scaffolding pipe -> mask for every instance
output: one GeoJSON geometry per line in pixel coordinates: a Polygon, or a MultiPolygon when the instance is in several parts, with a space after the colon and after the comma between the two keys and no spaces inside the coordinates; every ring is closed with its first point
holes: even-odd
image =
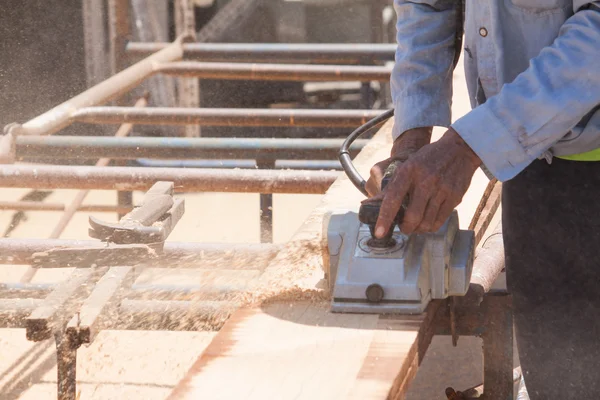
{"type": "Polygon", "coordinates": [[[158,65],[155,70],[158,73],[177,76],[207,79],[278,81],[322,81],[326,82],[337,81],[360,81],[364,82],[375,81],[385,82],[389,81],[392,68],[385,66],[359,66],[337,65],[318,65],[239,63],[214,63],[185,61],[183,62],[175,62],[158,65]]]}
{"type": "MultiPolygon", "coordinates": [[[[119,306],[113,318],[105,322],[107,329],[130,330],[146,330],[197,331],[202,329],[202,323],[213,320],[219,315],[223,316],[223,320],[240,305],[233,301],[180,301],[158,300],[136,300],[124,299],[119,306]]],[[[26,320],[35,309],[44,304],[44,299],[0,299],[0,328],[25,328],[26,320]]]]}
{"type": "MultiPolygon", "coordinates": [[[[218,138],[180,138],[158,137],[100,137],[78,136],[55,136],[43,137],[30,136],[26,137],[17,137],[17,157],[42,157],[46,159],[95,159],[99,158],[122,159],[137,159],[141,158],[182,160],[187,159],[230,159],[305,160],[319,160],[336,159],[343,140],[339,139],[300,139],[218,138]]],[[[357,140],[351,148],[353,155],[357,154],[369,140],[357,140]]]]}
{"type": "MultiPolygon", "coordinates": [[[[250,62],[292,62],[353,64],[360,63],[373,63],[385,61],[394,61],[395,53],[398,47],[394,44],[371,43],[359,44],[326,44],[308,43],[304,44],[262,43],[183,43],[184,59],[195,59],[206,61],[237,62],[241,61],[250,62]]],[[[168,43],[131,42],[127,44],[126,50],[130,55],[145,57],[162,49],[169,45],[168,43]]]]}
{"type": "MultiPolygon", "coordinates": [[[[228,269],[245,269],[250,263],[255,265],[272,258],[280,251],[282,245],[276,244],[221,243],[170,242],[166,242],[162,251],[157,258],[139,260],[131,259],[127,262],[141,262],[150,267],[177,268],[189,265],[200,269],[209,262],[214,269],[214,263],[218,262],[228,269]]],[[[102,248],[106,247],[104,243],[92,240],[37,239],[1,238],[0,243],[0,264],[26,265],[32,263],[32,255],[36,253],[43,253],[58,248],[102,248]]]]}
{"type": "MultiPolygon", "coordinates": [[[[195,168],[210,168],[229,169],[233,168],[254,169],[258,168],[256,160],[160,160],[138,159],[134,162],[138,165],[146,167],[195,168]]],[[[276,160],[274,169],[327,170],[342,170],[341,163],[337,160],[276,160]]]]}
{"type": "Polygon", "coordinates": [[[157,181],[173,181],[178,192],[218,192],[324,194],[332,183],[339,177],[339,173],[334,171],[282,170],[243,170],[163,168],[64,166],[40,165],[0,165],[0,188],[63,189],[136,190],[147,190],[157,181]]]}
{"type": "Polygon", "coordinates": [[[382,110],[365,109],[361,110],[317,109],[262,109],[220,108],[179,108],[157,107],[139,109],[131,107],[89,107],[80,109],[72,114],[72,121],[95,124],[118,124],[129,123],[141,125],[185,125],[218,126],[257,126],[286,127],[291,126],[314,127],[344,127],[351,128],[362,125],[381,114],[382,110]]]}
{"type": "MultiPolygon", "coordinates": [[[[59,211],[65,211],[66,205],[62,203],[46,203],[34,201],[0,201],[0,210],[27,211],[48,211],[52,212],[59,211]]],[[[76,211],[91,212],[113,212],[126,213],[132,210],[132,207],[125,206],[93,204],[91,205],[81,205],[76,211]]]]}
{"type": "Polygon", "coordinates": [[[76,96],[21,125],[17,124],[11,125],[9,131],[13,136],[24,135],[50,135],[70,125],[73,121],[70,117],[80,109],[103,104],[121,96],[137,86],[154,73],[155,64],[179,60],[183,57],[182,38],[179,38],[175,41],[165,46],[158,52],[140,61],[76,96]]]}

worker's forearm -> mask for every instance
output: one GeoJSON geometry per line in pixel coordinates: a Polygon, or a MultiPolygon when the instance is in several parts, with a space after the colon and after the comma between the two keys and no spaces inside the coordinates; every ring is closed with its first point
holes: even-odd
{"type": "Polygon", "coordinates": [[[531,60],[529,67],[512,82],[505,85],[498,94],[457,121],[452,126],[476,153],[495,177],[502,181],[511,179],[562,138],[581,121],[583,117],[600,104],[600,72],[598,74],[600,47],[600,2],[595,2],[595,6],[577,12],[567,20],[553,44],[543,49],[538,56],[531,60]]]}
{"type": "Polygon", "coordinates": [[[452,75],[455,50],[455,42],[457,6],[461,2],[441,0],[423,0],[416,2],[405,0],[394,0],[394,7],[397,14],[397,38],[398,46],[396,54],[396,61],[391,78],[392,97],[395,109],[395,123],[393,131],[394,140],[412,128],[431,126],[449,126],[451,121],[452,75]]]}

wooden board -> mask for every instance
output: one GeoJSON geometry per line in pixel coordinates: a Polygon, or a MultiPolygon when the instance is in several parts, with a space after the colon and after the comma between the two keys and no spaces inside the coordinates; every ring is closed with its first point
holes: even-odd
{"type": "MultiPolygon", "coordinates": [[[[323,222],[326,212],[336,209],[356,209],[364,197],[345,176],[341,176],[329,189],[319,206],[314,209],[301,228],[267,267],[255,289],[254,297],[262,306],[241,309],[234,313],[173,393],[169,399],[346,399],[403,399],[423,357],[432,336],[431,321],[440,307],[440,302],[432,302],[423,315],[389,317],[374,315],[330,314],[323,275],[326,246],[323,235],[323,222]]],[[[374,137],[355,159],[355,166],[366,178],[372,165],[388,156],[391,145],[391,120],[374,137]]],[[[466,195],[479,199],[483,191],[483,187],[466,195]]]]}
{"type": "Polygon", "coordinates": [[[390,392],[390,398],[401,398],[406,388],[407,377],[415,375],[419,359],[419,347],[428,335],[423,329],[430,314],[387,318],[374,315],[330,314],[326,303],[284,302],[257,308],[240,310],[228,321],[169,398],[174,399],[322,399],[385,399],[390,392]]]}

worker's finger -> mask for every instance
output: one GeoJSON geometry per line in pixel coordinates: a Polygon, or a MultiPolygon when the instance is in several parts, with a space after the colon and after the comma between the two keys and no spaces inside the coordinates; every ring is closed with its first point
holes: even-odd
{"type": "Polygon", "coordinates": [[[430,199],[428,203],[422,220],[419,225],[415,230],[415,232],[420,233],[436,232],[439,228],[436,229],[437,216],[441,207],[445,200],[445,195],[439,192],[435,196],[430,199]]]}
{"type": "Polygon", "coordinates": [[[440,207],[434,223],[432,227],[432,231],[435,232],[439,230],[442,226],[447,221],[457,204],[453,204],[455,203],[447,197],[446,200],[442,203],[440,207]]]}
{"type": "Polygon", "coordinates": [[[374,196],[381,192],[381,182],[384,176],[385,172],[388,167],[392,162],[392,159],[387,159],[376,164],[371,168],[370,172],[370,176],[366,183],[365,188],[369,196],[374,196]]]}
{"type": "Polygon", "coordinates": [[[421,223],[424,217],[425,211],[431,197],[432,191],[433,189],[421,183],[415,185],[410,197],[410,201],[404,215],[400,230],[405,234],[411,234],[421,223]]]}
{"type": "Polygon", "coordinates": [[[412,184],[412,168],[411,164],[407,163],[401,165],[396,169],[390,182],[385,189],[379,214],[375,229],[375,233],[376,237],[383,238],[390,228],[402,203],[412,184]]]}

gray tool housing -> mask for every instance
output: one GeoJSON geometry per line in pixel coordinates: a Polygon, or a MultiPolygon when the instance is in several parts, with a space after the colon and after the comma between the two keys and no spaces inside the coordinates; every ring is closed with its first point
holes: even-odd
{"type": "Polygon", "coordinates": [[[449,296],[461,296],[466,294],[471,276],[474,257],[474,231],[459,229],[458,215],[456,210],[437,233],[403,235],[396,226],[394,233],[396,245],[388,249],[377,249],[367,245],[371,235],[368,226],[359,222],[357,213],[352,211],[330,213],[326,216],[324,224],[328,253],[324,256],[325,276],[328,281],[332,296],[331,311],[336,312],[363,313],[390,313],[413,314],[422,313],[432,299],[443,299],[449,296]]]}

